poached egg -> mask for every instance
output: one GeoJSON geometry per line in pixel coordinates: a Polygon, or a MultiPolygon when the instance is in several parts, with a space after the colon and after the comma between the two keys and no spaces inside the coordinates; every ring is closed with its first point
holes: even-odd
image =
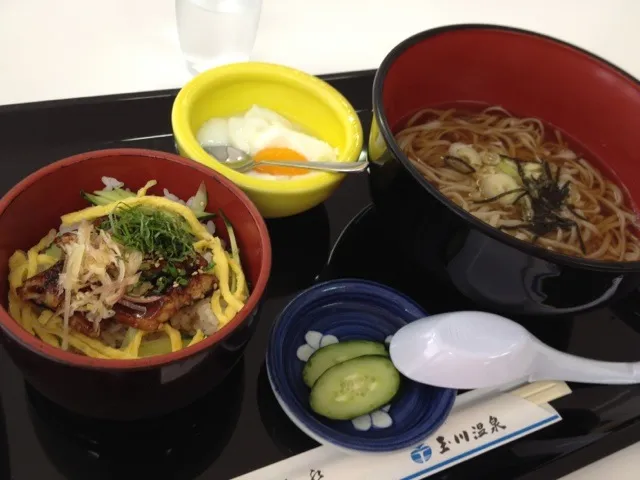
{"type": "Polygon", "coordinates": [[[204,146],[228,145],[238,148],[252,155],[256,161],[263,162],[246,174],[257,177],[272,179],[287,179],[314,174],[305,169],[269,165],[267,160],[317,161],[337,161],[336,149],[325,142],[302,132],[300,128],[274,111],[255,105],[243,115],[225,118],[215,117],[205,122],[197,133],[197,141],[204,146]]]}

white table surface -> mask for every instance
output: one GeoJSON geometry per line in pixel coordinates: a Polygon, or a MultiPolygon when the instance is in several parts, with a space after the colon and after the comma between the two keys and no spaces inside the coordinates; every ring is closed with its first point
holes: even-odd
{"type": "MultiPolygon", "coordinates": [[[[472,22],[497,23],[537,30],[577,44],[621,66],[635,76],[640,77],[640,56],[636,53],[640,38],[640,3],[636,0],[539,0],[527,2],[508,0],[264,0],[263,9],[255,51],[255,59],[290,65],[317,74],[375,68],[390,49],[409,35],[428,28],[446,24],[472,22]]],[[[176,32],[173,0],[0,0],[0,105],[44,100],[163,89],[178,87],[189,78],[179,49],[176,32]]]]}
{"type": "MultiPolygon", "coordinates": [[[[611,61],[635,76],[640,78],[640,55],[636,52],[640,42],[640,0],[541,0],[526,2],[511,0],[265,0],[253,59],[285,64],[318,74],[376,68],[386,53],[401,40],[420,30],[452,23],[495,23],[536,30],[581,46],[611,61]]],[[[179,49],[175,25],[174,0],[0,0],[0,105],[58,99],[155,90],[179,87],[190,78],[179,49]]],[[[564,480],[636,479],[640,477],[640,443],[567,476],[564,480]]]]}

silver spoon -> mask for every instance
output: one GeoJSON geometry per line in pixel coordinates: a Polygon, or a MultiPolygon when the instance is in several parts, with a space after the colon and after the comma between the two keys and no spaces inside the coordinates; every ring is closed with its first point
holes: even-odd
{"type": "MultiPolygon", "coordinates": [[[[239,172],[243,173],[251,170],[257,165],[264,162],[256,162],[251,155],[237,148],[225,145],[207,146],[202,145],[202,148],[217,161],[239,172]]],[[[362,172],[367,168],[368,164],[367,160],[354,162],[312,162],[290,161],[273,161],[269,160],[263,163],[278,166],[282,166],[312,170],[341,173],[351,173],[362,172]]]]}

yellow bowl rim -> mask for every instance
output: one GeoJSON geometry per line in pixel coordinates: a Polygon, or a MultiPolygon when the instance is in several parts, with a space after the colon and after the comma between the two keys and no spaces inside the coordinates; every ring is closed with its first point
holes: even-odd
{"type": "Polygon", "coordinates": [[[271,79],[283,79],[287,83],[302,85],[306,91],[327,103],[334,111],[338,112],[345,127],[353,133],[348,136],[346,144],[337,161],[357,161],[363,146],[363,129],[356,111],[343,95],[330,85],[319,78],[299,70],[281,65],[259,62],[246,62],[217,67],[195,76],[180,90],[173,104],[171,117],[173,132],[176,139],[180,138],[180,143],[187,157],[203,164],[220,173],[241,187],[267,193],[295,193],[326,188],[343,178],[344,174],[318,172],[311,177],[287,180],[275,180],[263,179],[242,174],[214,160],[202,149],[190,127],[185,104],[190,95],[204,88],[208,83],[221,79],[230,74],[253,75],[260,74],[271,79]]]}

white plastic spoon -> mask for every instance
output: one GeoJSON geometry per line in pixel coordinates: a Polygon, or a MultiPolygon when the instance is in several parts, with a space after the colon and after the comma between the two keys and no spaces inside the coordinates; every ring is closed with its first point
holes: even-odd
{"type": "Polygon", "coordinates": [[[402,328],[393,336],[390,346],[391,359],[398,370],[407,377],[418,382],[436,386],[459,389],[469,389],[491,387],[515,381],[559,380],[603,384],[629,384],[640,383],[640,363],[622,363],[598,361],[567,354],[554,349],[543,343],[518,324],[501,316],[482,312],[466,311],[440,314],[415,321],[402,328]]]}

